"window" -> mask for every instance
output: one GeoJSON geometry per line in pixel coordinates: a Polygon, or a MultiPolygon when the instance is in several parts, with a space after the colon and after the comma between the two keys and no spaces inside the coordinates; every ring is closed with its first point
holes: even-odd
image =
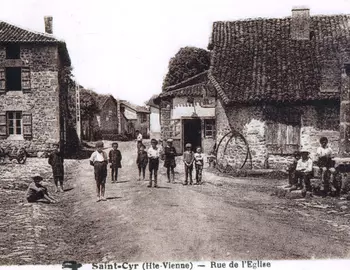
{"type": "Polygon", "coordinates": [[[205,138],[211,138],[215,137],[215,120],[213,119],[208,119],[204,120],[204,134],[205,138]]]}
{"type": "Polygon", "coordinates": [[[275,113],[270,115],[269,119],[266,123],[266,132],[265,130],[267,148],[269,153],[274,154],[291,154],[299,149],[300,141],[300,133],[301,117],[299,113],[293,110],[287,109],[279,109],[269,113],[275,113]]]}
{"type": "Polygon", "coordinates": [[[9,91],[20,91],[22,90],[21,75],[21,68],[15,67],[9,67],[7,68],[6,69],[6,90],[9,91]]]}
{"type": "Polygon", "coordinates": [[[9,112],[8,111],[7,116],[8,133],[11,137],[11,135],[22,135],[22,113],[20,112],[9,112]]]}
{"type": "Polygon", "coordinates": [[[6,59],[20,59],[20,48],[19,44],[8,44],[6,47],[6,59]]]}
{"type": "Polygon", "coordinates": [[[147,122],[147,118],[146,114],[143,114],[143,112],[140,116],[141,120],[140,118],[141,123],[143,123],[147,122]]]}

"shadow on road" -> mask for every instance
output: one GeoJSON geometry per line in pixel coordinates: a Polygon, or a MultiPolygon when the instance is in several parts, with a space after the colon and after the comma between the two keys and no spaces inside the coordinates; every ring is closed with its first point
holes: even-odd
{"type": "Polygon", "coordinates": [[[116,184],[121,183],[125,183],[130,181],[118,181],[116,182],[114,183],[116,184]]]}
{"type": "Polygon", "coordinates": [[[105,199],[110,200],[120,199],[123,197],[108,197],[105,199]]]}
{"type": "Polygon", "coordinates": [[[73,190],[75,188],[68,188],[63,190],[65,191],[63,192],[67,192],[73,190]]]}

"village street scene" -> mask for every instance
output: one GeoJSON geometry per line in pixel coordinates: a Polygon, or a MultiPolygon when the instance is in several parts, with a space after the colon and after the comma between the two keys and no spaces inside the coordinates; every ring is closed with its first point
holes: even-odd
{"type": "Polygon", "coordinates": [[[172,25],[174,32],[165,34],[149,21],[145,21],[145,28],[156,27],[145,36],[141,32],[142,16],[137,24],[127,27],[126,18],[136,12],[138,16],[155,7],[164,13],[177,8],[154,2],[140,4],[138,11],[126,3],[110,4],[90,4],[67,17],[60,18],[61,7],[42,4],[43,15],[38,26],[28,18],[0,14],[0,52],[0,265],[62,264],[65,260],[83,263],[115,262],[269,260],[350,259],[350,14],[350,3],[342,0],[333,5],[315,5],[306,0],[304,5],[295,5],[294,1],[277,7],[280,13],[270,13],[268,8],[245,13],[243,8],[232,16],[224,12],[239,5],[237,1],[223,1],[217,9],[210,10],[208,0],[200,10],[198,0],[193,0],[184,13],[158,16],[170,17],[163,25],[172,25]],[[182,15],[208,23],[208,29],[198,32],[204,44],[194,43],[194,31],[170,21],[182,15]],[[85,41],[78,32],[68,36],[70,20],[79,16],[79,23],[71,25],[72,29],[79,29],[92,42],[84,47],[85,41]],[[175,31],[182,40],[161,56],[161,48],[170,46],[175,31]],[[92,11],[107,15],[99,22],[87,19],[92,11]],[[136,49],[142,42],[149,52],[144,56],[136,49]],[[159,39],[159,48],[152,40],[153,33],[159,39]],[[116,25],[118,15],[126,25],[116,25]],[[110,56],[109,48],[114,48],[116,56],[110,56]],[[107,42],[112,30],[116,37],[107,42]],[[98,25],[107,29],[98,34],[98,25]],[[204,7],[209,13],[202,18],[204,7]]]}

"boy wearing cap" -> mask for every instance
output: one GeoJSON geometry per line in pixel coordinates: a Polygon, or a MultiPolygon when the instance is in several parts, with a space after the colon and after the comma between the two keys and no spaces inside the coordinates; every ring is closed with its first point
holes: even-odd
{"type": "Polygon", "coordinates": [[[111,171],[111,178],[112,183],[113,183],[117,182],[118,178],[118,171],[120,167],[121,169],[121,163],[122,157],[121,153],[118,149],[118,144],[119,143],[115,142],[111,144],[113,149],[109,152],[109,159],[111,171]]]}
{"type": "Polygon", "coordinates": [[[176,163],[175,158],[177,154],[175,147],[173,145],[173,140],[168,138],[166,147],[164,149],[164,167],[168,168],[167,169],[167,173],[168,183],[173,182],[171,183],[175,183],[175,177],[174,168],[176,167],[176,163]],[[171,173],[171,177],[170,175],[171,173]]]}
{"type": "Polygon", "coordinates": [[[185,146],[186,150],[184,152],[183,156],[183,160],[185,167],[185,181],[184,185],[187,185],[188,183],[188,176],[190,179],[190,183],[188,184],[192,185],[193,184],[192,177],[193,166],[194,158],[194,154],[192,150],[192,145],[189,143],[188,142],[185,146]]]}
{"type": "Polygon", "coordinates": [[[316,157],[317,155],[317,167],[319,167],[321,171],[321,179],[324,186],[324,189],[326,193],[333,191],[333,192],[336,190],[333,184],[334,178],[335,169],[332,167],[334,166],[332,158],[333,152],[331,148],[329,146],[327,137],[321,137],[320,140],[320,147],[317,148],[316,157]],[[328,176],[325,175],[328,173],[328,176]]]}
{"type": "Polygon", "coordinates": [[[26,196],[28,202],[35,202],[42,199],[46,199],[48,202],[52,203],[56,203],[56,201],[54,198],[50,197],[47,191],[47,188],[40,184],[40,182],[44,179],[38,174],[36,174],[32,177],[33,181],[30,185],[29,185],[26,196]]]}
{"type": "Polygon", "coordinates": [[[159,159],[160,155],[159,150],[157,147],[158,142],[154,139],[152,139],[151,142],[151,146],[148,150],[149,166],[150,175],[149,184],[147,187],[152,187],[152,173],[154,176],[154,187],[156,188],[158,187],[157,182],[157,174],[159,166],[159,159]]]}
{"type": "Polygon", "coordinates": [[[312,160],[309,156],[309,152],[307,151],[300,151],[301,159],[298,160],[296,168],[295,176],[299,187],[307,191],[311,191],[311,185],[310,180],[312,177],[313,168],[313,164],[312,160]]]}
{"type": "Polygon", "coordinates": [[[55,142],[54,147],[55,147],[52,153],[49,155],[48,162],[51,165],[53,174],[54,183],[56,188],[56,192],[64,192],[63,188],[64,172],[64,167],[63,162],[64,162],[62,153],[60,151],[59,144],[55,142]]]}
{"type": "Polygon", "coordinates": [[[202,184],[202,174],[204,162],[204,158],[201,149],[201,147],[197,147],[196,152],[194,155],[194,159],[196,172],[196,184],[198,185],[202,184]]]}
{"type": "Polygon", "coordinates": [[[91,157],[90,158],[90,165],[94,166],[94,171],[96,184],[97,198],[97,203],[101,200],[105,201],[105,186],[107,174],[107,167],[108,161],[107,154],[103,151],[103,147],[104,145],[102,141],[100,141],[96,143],[96,151],[92,153],[91,157]]]}
{"type": "Polygon", "coordinates": [[[143,180],[145,180],[145,172],[148,162],[148,154],[145,150],[145,146],[142,144],[138,153],[136,162],[138,167],[139,175],[138,181],[139,180],[140,182],[141,178],[141,174],[142,172],[143,180]]]}

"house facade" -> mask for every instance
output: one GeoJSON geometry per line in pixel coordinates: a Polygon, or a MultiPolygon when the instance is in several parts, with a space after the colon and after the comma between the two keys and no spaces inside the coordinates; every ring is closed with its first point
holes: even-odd
{"type": "Polygon", "coordinates": [[[159,105],[155,104],[154,99],[155,99],[159,96],[158,95],[154,95],[147,103],[146,105],[149,107],[150,115],[150,137],[153,138],[158,139],[161,137],[161,133],[160,114],[160,110],[159,105]]]}
{"type": "Polygon", "coordinates": [[[99,102],[98,100],[100,112],[96,116],[99,127],[100,132],[102,140],[116,140],[121,131],[120,122],[120,107],[118,101],[111,95],[99,95],[99,102]]]}
{"type": "Polygon", "coordinates": [[[60,141],[62,149],[66,148],[70,141],[77,140],[77,135],[71,137],[74,132],[74,128],[68,120],[71,116],[68,108],[69,94],[69,88],[65,80],[65,75],[71,64],[68,52],[65,43],[52,36],[52,18],[45,18],[47,33],[37,33],[0,21],[0,147],[5,147],[9,145],[19,147],[26,147],[27,151],[33,154],[37,152],[51,149],[53,142],[60,141]]]}
{"type": "Polygon", "coordinates": [[[208,72],[203,72],[176,85],[166,88],[155,100],[160,106],[161,137],[165,140],[171,137],[174,141],[173,143],[178,153],[182,153],[186,143],[191,143],[194,149],[199,146],[202,147],[204,153],[209,153],[214,148],[216,135],[216,121],[215,117],[216,95],[215,90],[208,79],[208,72]]]}
{"type": "Polygon", "coordinates": [[[266,168],[279,169],[286,165],[294,151],[303,149],[311,152],[313,158],[321,136],[326,136],[332,149],[339,154],[341,138],[348,128],[341,124],[349,113],[341,109],[342,100],[346,99],[346,95],[342,95],[349,85],[348,80],[350,57],[350,17],[345,15],[323,16],[310,16],[308,8],[293,9],[291,17],[279,19],[257,19],[227,22],[215,22],[209,48],[212,52],[211,65],[208,76],[218,95],[216,106],[218,164],[225,166],[229,165],[235,168],[266,168]]]}
{"type": "Polygon", "coordinates": [[[144,138],[149,138],[150,134],[150,112],[147,108],[140,106],[138,106],[124,100],[120,100],[120,108],[121,116],[123,116],[128,123],[124,125],[127,129],[129,134],[133,137],[135,137],[135,134],[136,130],[140,131],[144,138]]]}

